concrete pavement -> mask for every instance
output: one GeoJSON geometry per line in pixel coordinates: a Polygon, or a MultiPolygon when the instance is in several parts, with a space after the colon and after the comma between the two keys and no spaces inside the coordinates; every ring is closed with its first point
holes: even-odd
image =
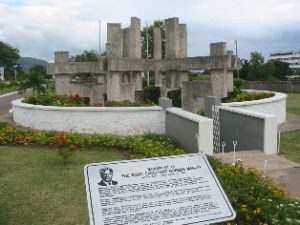
{"type": "Polygon", "coordinates": [[[300,116],[298,115],[291,114],[287,113],[286,118],[286,122],[283,123],[279,125],[279,129],[282,133],[289,132],[297,130],[300,130],[300,116]]]}
{"type": "Polygon", "coordinates": [[[10,121],[12,116],[11,115],[9,112],[9,111],[12,107],[11,105],[11,101],[23,97],[18,94],[19,93],[14,92],[10,94],[1,95],[0,98],[0,121],[10,121]]]}
{"type": "MultiPolygon", "coordinates": [[[[290,196],[300,200],[300,165],[285,158],[281,157],[277,155],[265,155],[262,151],[256,150],[252,150],[250,151],[240,151],[236,152],[236,159],[240,159],[245,167],[253,167],[264,173],[265,161],[267,159],[266,176],[270,178],[274,178],[275,184],[283,184],[287,185],[282,188],[288,192],[290,196]]],[[[233,163],[233,152],[229,152],[224,154],[220,153],[215,155],[216,157],[221,158],[225,161],[229,163],[233,163]]]]}

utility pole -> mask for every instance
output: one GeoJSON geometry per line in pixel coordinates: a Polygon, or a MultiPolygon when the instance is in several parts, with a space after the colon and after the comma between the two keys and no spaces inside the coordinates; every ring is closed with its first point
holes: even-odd
{"type": "MultiPolygon", "coordinates": [[[[146,20],[146,58],[148,61],[149,49],[148,51],[149,46],[148,39],[148,25],[146,20]]],[[[149,88],[150,84],[149,71],[147,71],[147,85],[149,88]]]]}
{"type": "Polygon", "coordinates": [[[240,78],[239,75],[239,62],[238,51],[238,47],[237,40],[235,40],[236,53],[237,61],[237,78],[239,79],[240,78]]]}
{"type": "Polygon", "coordinates": [[[99,59],[101,56],[101,20],[99,20],[99,59]]]}
{"type": "Polygon", "coordinates": [[[18,65],[14,65],[13,68],[14,66],[14,70],[15,82],[17,82],[17,69],[18,65]]]}

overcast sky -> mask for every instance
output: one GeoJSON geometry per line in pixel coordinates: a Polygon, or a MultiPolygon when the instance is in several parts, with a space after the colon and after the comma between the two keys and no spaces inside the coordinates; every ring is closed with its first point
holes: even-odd
{"type": "Polygon", "coordinates": [[[117,0],[13,0],[0,0],[0,40],[6,42],[20,50],[20,55],[34,57],[52,61],[54,56],[54,51],[69,51],[71,55],[76,55],[85,50],[98,49],[99,18],[102,22],[101,37],[103,51],[106,40],[106,22],[121,22],[123,27],[129,26],[131,16],[140,17],[142,26],[146,25],[146,20],[150,24],[157,19],[164,19],[172,17],[179,17],[180,23],[186,23],[188,31],[188,56],[194,56],[209,55],[209,43],[223,41],[228,42],[228,48],[234,49],[234,40],[237,39],[240,58],[249,58],[250,52],[255,51],[262,52],[265,57],[272,51],[300,49],[300,0],[117,0]]]}

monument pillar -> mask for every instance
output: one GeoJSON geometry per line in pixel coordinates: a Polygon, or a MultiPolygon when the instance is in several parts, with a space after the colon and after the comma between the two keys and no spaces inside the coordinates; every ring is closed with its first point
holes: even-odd
{"type": "Polygon", "coordinates": [[[110,100],[116,101],[120,101],[124,100],[121,95],[121,76],[120,72],[108,71],[107,74],[107,99],[110,100]]]}
{"type": "Polygon", "coordinates": [[[179,29],[179,19],[175,17],[176,18],[170,18],[165,20],[165,31],[166,47],[165,52],[166,58],[175,58],[178,56],[179,48],[179,37],[178,33],[179,29]]]}
{"type": "MultiPolygon", "coordinates": [[[[234,84],[233,77],[233,70],[227,70],[227,75],[226,73],[227,79],[227,91],[229,92],[233,92],[234,88],[233,82],[234,84]]],[[[232,57],[229,58],[231,59],[229,60],[232,61],[234,56],[233,55],[233,51],[231,50],[227,50],[227,55],[232,57]]]]}
{"type": "MultiPolygon", "coordinates": [[[[187,57],[187,28],[186,24],[179,24],[179,34],[178,32],[179,38],[179,52],[178,56],[179,58],[183,58],[187,57]]],[[[178,79],[176,83],[176,89],[181,88],[182,88],[182,82],[184,81],[188,81],[188,72],[184,71],[180,71],[178,74],[178,79]]]]}
{"type": "MultiPolygon", "coordinates": [[[[130,53],[129,57],[132,58],[137,59],[141,59],[141,42],[140,27],[141,27],[140,23],[140,19],[136,17],[131,17],[130,36],[130,45],[129,49],[130,53]]],[[[142,72],[141,72],[135,71],[137,72],[133,72],[133,82],[135,87],[135,91],[142,91],[142,72]]]]}
{"type": "MultiPolygon", "coordinates": [[[[166,59],[180,58],[184,58],[187,57],[187,29],[186,24],[179,24],[179,20],[180,19],[176,18],[165,19],[165,26],[166,30],[165,34],[166,42],[166,59]]],[[[168,77],[170,83],[169,86],[170,90],[178,89],[182,87],[182,82],[188,80],[188,72],[184,71],[167,71],[167,79],[168,77]]]]}
{"type": "MultiPolygon", "coordinates": [[[[107,59],[110,60],[110,59],[122,57],[122,52],[123,48],[122,46],[123,42],[122,37],[122,33],[121,24],[119,23],[108,23],[107,26],[107,40],[108,44],[106,45],[107,47],[107,59]]],[[[110,100],[118,101],[122,100],[121,91],[121,81],[122,73],[120,72],[112,71],[108,71],[106,72],[107,84],[107,99],[110,100]]]]}
{"type": "MultiPolygon", "coordinates": [[[[55,74],[55,83],[56,93],[60,95],[69,95],[71,94],[70,85],[69,86],[70,80],[69,75],[65,73],[59,73],[55,74]]],[[[54,52],[54,63],[62,64],[68,64],[69,62],[69,52],[65,51],[54,52]]]]}
{"type": "MultiPolygon", "coordinates": [[[[154,59],[158,60],[162,59],[162,52],[161,35],[161,31],[159,27],[154,27],[153,34],[154,32],[154,59]]],[[[155,86],[157,87],[161,87],[162,85],[162,80],[161,75],[159,69],[160,68],[155,68],[155,86]]]]}
{"type": "MultiPolygon", "coordinates": [[[[166,59],[170,59],[177,58],[179,54],[179,19],[175,17],[176,18],[170,18],[165,20],[165,37],[166,41],[165,56],[166,59]]],[[[167,91],[176,89],[176,83],[177,72],[172,70],[166,72],[166,81],[167,79],[166,85],[167,91]]]]}
{"type": "Polygon", "coordinates": [[[110,43],[111,43],[111,51],[109,52],[112,54],[107,56],[109,57],[122,57],[122,35],[121,24],[119,23],[108,23],[107,26],[107,42],[110,43]]]}
{"type": "MultiPolygon", "coordinates": [[[[210,70],[211,74],[211,82],[212,92],[213,96],[222,97],[227,97],[227,91],[228,93],[227,86],[227,71],[224,67],[224,69],[214,69],[210,70]]],[[[211,43],[210,46],[210,56],[224,56],[227,54],[226,49],[226,42],[220,42],[216,43],[211,43]]]]}

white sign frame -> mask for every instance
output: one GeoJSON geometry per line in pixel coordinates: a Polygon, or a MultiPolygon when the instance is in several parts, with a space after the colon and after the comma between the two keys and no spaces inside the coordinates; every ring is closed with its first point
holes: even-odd
{"type": "MultiPolygon", "coordinates": [[[[137,208],[143,213],[150,213],[157,212],[159,216],[164,215],[162,211],[175,208],[175,212],[181,212],[185,207],[189,209],[193,208],[192,213],[198,211],[198,213],[177,217],[179,218],[168,218],[155,221],[137,223],[135,222],[125,224],[163,225],[168,224],[176,225],[189,224],[198,225],[222,222],[232,220],[237,216],[229,201],[213,170],[204,154],[188,154],[186,155],[141,159],[87,164],[84,168],[85,181],[90,222],[90,225],[123,224],[116,221],[111,209],[128,207],[137,208]],[[156,195],[163,193],[172,193],[171,189],[177,192],[184,193],[180,199],[175,199],[179,196],[173,193],[173,199],[163,201],[164,198],[158,198],[152,202],[146,203],[150,198],[138,200],[129,205],[125,202],[112,202],[112,198],[106,197],[115,194],[116,197],[131,199],[139,193],[140,188],[132,192],[128,192],[122,195],[122,191],[131,189],[131,186],[140,187],[151,186],[156,183],[159,188],[154,190],[156,195]],[[106,186],[102,186],[102,181],[99,173],[102,168],[111,168],[113,171],[113,183],[106,186]],[[162,205],[157,206],[157,201],[162,202],[168,202],[172,201],[173,207],[166,205],[162,205]],[[142,205],[156,204],[155,206],[146,208],[140,206],[142,202],[142,205]],[[198,192],[198,200],[196,204],[195,196],[189,196],[198,192]],[[151,212],[147,212],[148,208],[158,210],[151,212]],[[109,204],[106,202],[110,202],[114,207],[109,208],[109,204]],[[178,183],[184,179],[187,183],[178,183]],[[163,184],[167,184],[168,186],[161,188],[163,184]],[[105,197],[101,196],[103,193],[107,194],[105,197]],[[177,183],[172,186],[173,181],[177,183]],[[176,206],[181,206],[177,210],[176,206]],[[194,210],[197,205],[198,210],[194,210]],[[106,213],[106,218],[102,215],[106,213]],[[104,207],[108,205],[108,209],[104,207]]],[[[140,195],[145,196],[148,194],[153,196],[152,190],[146,191],[142,190],[140,195]]],[[[123,213],[124,219],[129,213],[129,209],[124,212],[118,212],[121,216],[123,213]]],[[[135,215],[131,211],[132,219],[135,215]]],[[[158,220],[156,216],[155,220],[158,220]]]]}

